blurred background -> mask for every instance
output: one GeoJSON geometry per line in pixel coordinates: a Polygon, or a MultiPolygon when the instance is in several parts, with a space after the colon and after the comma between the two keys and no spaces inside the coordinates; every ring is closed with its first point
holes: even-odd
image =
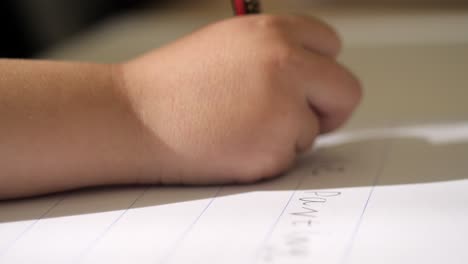
{"type": "MultiPolygon", "coordinates": [[[[2,0],[0,3],[0,25],[3,39],[0,43],[0,57],[29,57],[33,56],[42,50],[77,33],[82,31],[103,19],[108,17],[131,9],[140,7],[147,1],[141,0],[28,0],[2,0]]],[[[168,1],[157,1],[160,2],[170,2],[168,1]]]]}
{"type": "MultiPolygon", "coordinates": [[[[115,0],[0,0],[0,24],[2,35],[2,41],[0,41],[0,57],[11,57],[22,58],[35,57],[52,48],[68,41],[78,35],[82,35],[86,32],[110,21],[115,22],[119,18],[125,17],[129,14],[135,14],[156,16],[166,16],[165,23],[176,23],[182,14],[187,17],[196,14],[211,14],[211,19],[203,20],[207,22],[230,15],[230,0],[115,0]],[[172,19],[169,14],[174,14],[172,19]]],[[[468,0],[350,0],[264,0],[264,7],[276,11],[285,10],[301,11],[305,8],[314,9],[319,13],[324,10],[338,9],[343,10],[385,9],[389,11],[418,9],[429,10],[450,9],[454,10],[465,9],[468,5],[468,0]]]]}

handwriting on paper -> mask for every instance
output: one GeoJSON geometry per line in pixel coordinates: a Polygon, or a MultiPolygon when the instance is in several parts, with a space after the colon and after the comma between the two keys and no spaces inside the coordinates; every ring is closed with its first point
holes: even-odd
{"type": "MultiPolygon", "coordinates": [[[[314,249],[314,245],[320,238],[327,237],[330,231],[327,227],[327,216],[323,214],[329,209],[328,206],[330,202],[335,202],[343,196],[343,190],[299,190],[296,191],[274,231],[275,234],[270,238],[261,257],[261,261],[265,263],[275,263],[282,259],[294,259],[300,262],[301,259],[306,260],[314,249]]],[[[339,162],[327,161],[321,161],[316,164],[305,177],[313,177],[315,178],[332,174],[336,175],[345,173],[345,168],[343,164],[339,162]]]]}

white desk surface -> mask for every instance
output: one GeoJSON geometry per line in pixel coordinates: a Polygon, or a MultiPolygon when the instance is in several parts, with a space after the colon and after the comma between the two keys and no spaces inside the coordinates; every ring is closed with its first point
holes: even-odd
{"type": "MultiPolygon", "coordinates": [[[[295,171],[276,180],[249,186],[182,188],[145,187],[90,190],[20,201],[0,203],[0,263],[315,263],[468,263],[468,11],[403,13],[341,12],[326,11],[321,14],[345,36],[345,50],[340,59],[362,79],[365,89],[365,99],[350,123],[341,132],[321,139],[317,151],[304,159],[295,171]]],[[[150,12],[142,15],[130,15],[103,25],[88,34],[47,54],[48,58],[75,59],[107,62],[125,59],[175,38],[224,14],[211,15],[201,12],[155,14],[150,12]]]]}

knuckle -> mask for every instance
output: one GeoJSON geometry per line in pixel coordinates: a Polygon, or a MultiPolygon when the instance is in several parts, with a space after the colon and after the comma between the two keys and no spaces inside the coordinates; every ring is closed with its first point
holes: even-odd
{"type": "Polygon", "coordinates": [[[330,47],[330,49],[335,51],[336,55],[341,51],[343,43],[339,33],[331,26],[328,24],[319,20],[316,20],[317,25],[326,33],[325,35],[327,38],[328,43],[330,47]]]}
{"type": "Polygon", "coordinates": [[[332,52],[334,56],[338,56],[342,49],[343,44],[341,39],[338,33],[332,29],[331,28],[329,29],[330,35],[329,33],[330,37],[328,42],[329,44],[329,48],[332,52]]]}
{"type": "Polygon", "coordinates": [[[348,92],[347,94],[348,96],[348,103],[347,108],[351,111],[355,109],[360,103],[362,99],[363,95],[363,92],[361,83],[357,77],[352,73],[348,70],[344,70],[345,73],[344,82],[348,92]]]}
{"type": "Polygon", "coordinates": [[[317,33],[322,36],[322,41],[326,43],[328,47],[327,49],[333,56],[337,56],[340,52],[342,48],[342,43],[341,38],[338,32],[331,26],[325,22],[315,17],[308,16],[302,15],[295,15],[291,20],[301,21],[304,24],[306,24],[317,33]]]}
{"type": "Polygon", "coordinates": [[[296,48],[286,43],[282,43],[276,50],[274,56],[275,54],[276,59],[281,62],[291,63],[298,59],[297,54],[298,54],[296,48]]]}
{"type": "Polygon", "coordinates": [[[327,75],[331,76],[332,80],[334,80],[336,89],[336,95],[342,100],[337,100],[335,105],[336,111],[344,114],[345,115],[349,115],[359,104],[362,98],[362,87],[360,82],[358,78],[350,71],[345,67],[334,63],[330,64],[327,70],[327,75]]]}
{"type": "Polygon", "coordinates": [[[298,53],[296,48],[289,44],[284,42],[278,42],[271,50],[267,55],[266,66],[267,68],[274,71],[275,73],[279,70],[285,70],[298,63],[299,59],[298,53]]]}
{"type": "Polygon", "coordinates": [[[263,30],[272,30],[276,31],[281,29],[284,23],[283,19],[277,16],[269,15],[261,15],[256,18],[255,23],[257,27],[263,30]]]}

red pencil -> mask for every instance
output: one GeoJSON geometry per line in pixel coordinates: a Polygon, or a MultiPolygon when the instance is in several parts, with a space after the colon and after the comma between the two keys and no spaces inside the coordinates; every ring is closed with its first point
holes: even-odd
{"type": "Polygon", "coordinates": [[[260,8],[260,1],[258,0],[232,0],[232,4],[234,9],[235,15],[239,16],[251,14],[256,14],[260,13],[261,9],[260,8]]]}

